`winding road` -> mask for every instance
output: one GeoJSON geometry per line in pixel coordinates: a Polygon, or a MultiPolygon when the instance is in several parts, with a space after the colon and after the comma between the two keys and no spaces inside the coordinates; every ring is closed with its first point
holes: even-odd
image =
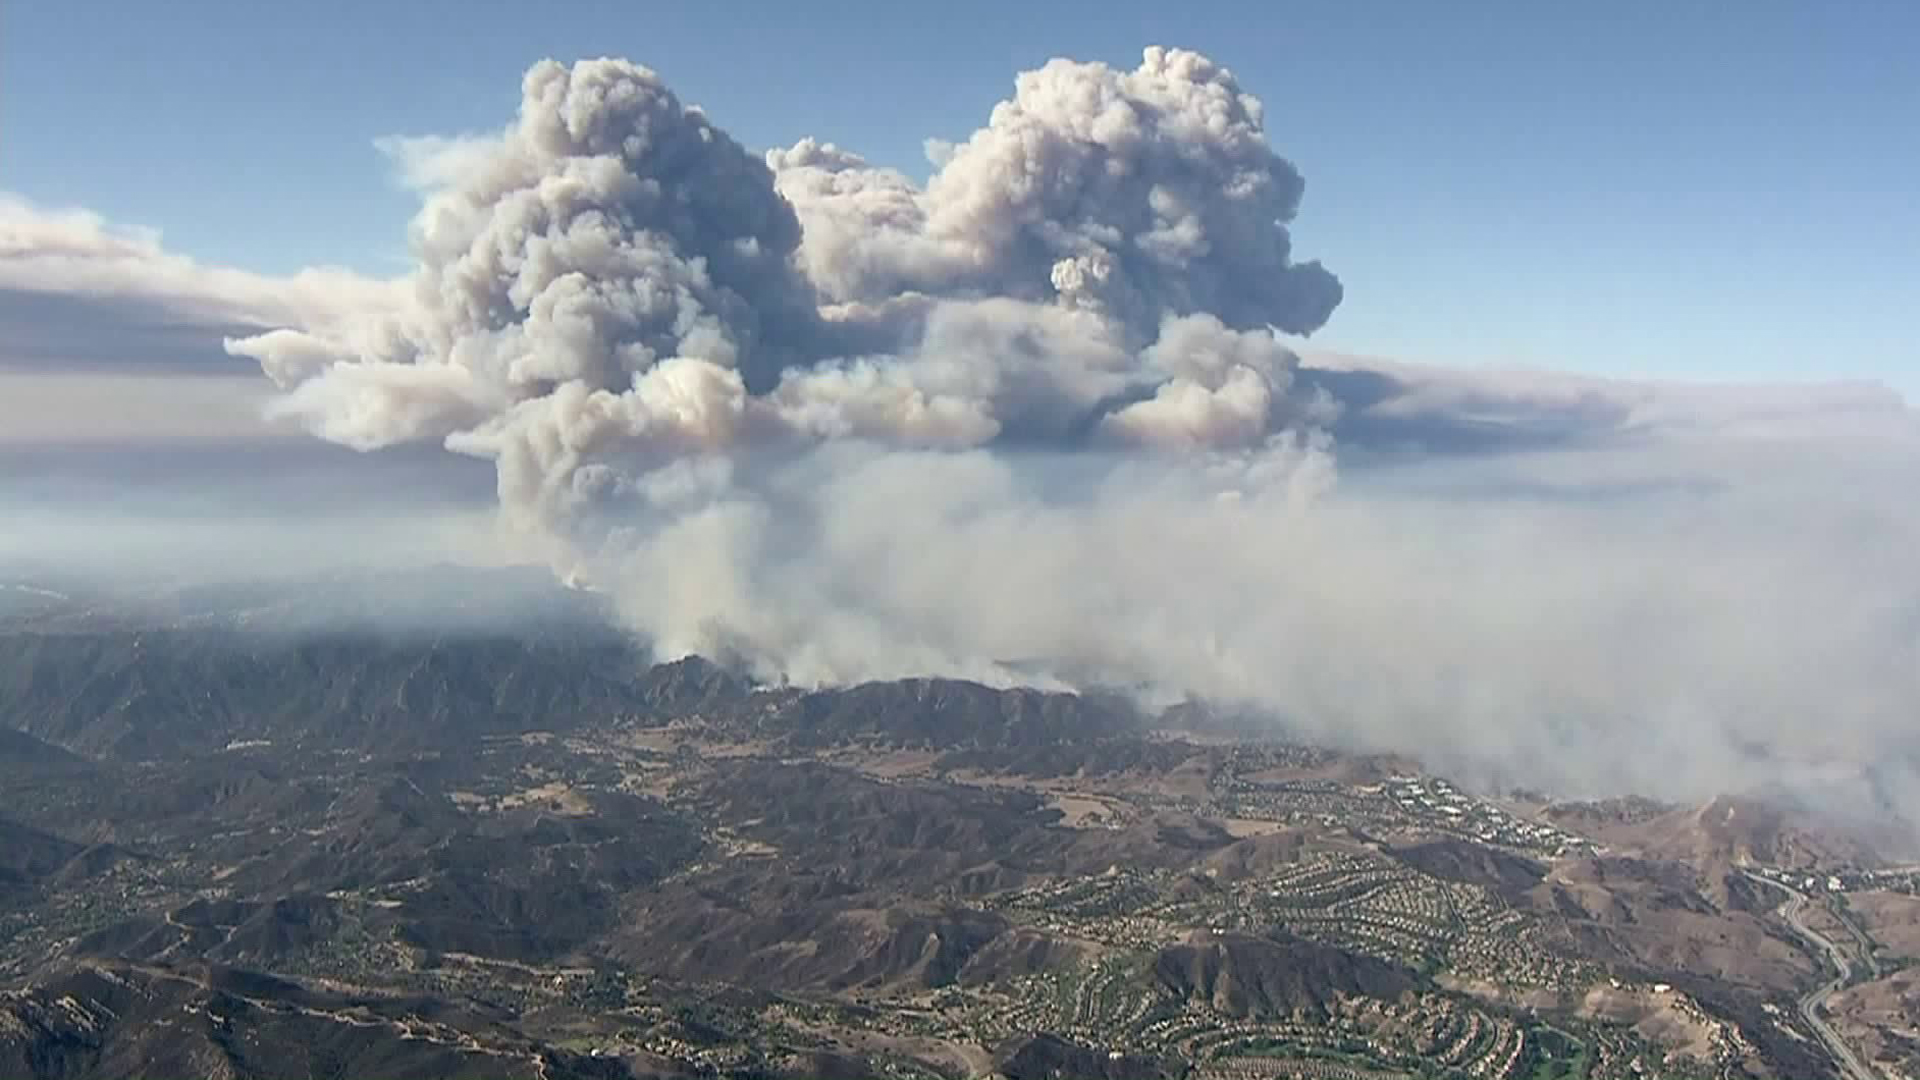
{"type": "Polygon", "coordinates": [[[1866,1065],[1821,1015],[1821,1010],[1832,995],[1846,985],[1852,974],[1851,964],[1845,952],[1823,935],[1804,922],[1805,909],[1811,901],[1805,893],[1747,870],[1747,876],[1761,883],[1780,888],[1789,894],[1789,898],[1777,911],[1793,932],[1814,949],[1817,955],[1824,956],[1835,972],[1833,976],[1800,998],[1798,1005],[1801,1016],[1822,1042],[1838,1066],[1844,1080],[1881,1080],[1880,1076],[1866,1065]]]}

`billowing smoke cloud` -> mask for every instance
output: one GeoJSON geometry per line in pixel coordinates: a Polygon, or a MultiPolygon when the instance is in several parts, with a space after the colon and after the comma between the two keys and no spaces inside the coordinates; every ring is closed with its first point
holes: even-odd
{"type": "Polygon", "coordinates": [[[364,449],[428,438],[498,461],[502,499],[511,512],[544,529],[565,526],[582,505],[667,458],[755,443],[863,438],[920,446],[967,447],[1007,440],[1106,440],[1194,447],[1256,447],[1312,410],[1287,400],[1294,358],[1274,332],[1308,333],[1324,323],[1341,296],[1337,280],[1315,263],[1292,263],[1288,232],[1304,183],[1264,139],[1261,106],[1224,69],[1193,53],[1150,49],[1136,71],[1058,61],[1020,77],[1016,92],[968,142],[951,149],[927,188],[814,141],[755,157],[643,68],[617,60],[540,64],[527,73],[518,122],[495,138],[398,142],[410,176],[431,188],[413,235],[420,262],[411,310],[339,333],[286,329],[230,343],[289,391],[279,407],[328,439],[364,449]]]}
{"type": "MultiPolygon", "coordinates": [[[[1134,71],[1058,60],[1026,75],[969,140],[939,145],[925,185],[824,142],[752,155],[643,68],[611,59],[531,69],[515,124],[483,138],[393,140],[387,146],[426,198],[412,237],[420,261],[407,302],[357,320],[315,319],[227,343],[285,389],[275,409],[331,441],[364,450],[426,439],[493,462],[507,519],[542,540],[561,570],[600,585],[661,652],[719,654],[803,683],[918,674],[1127,686],[1258,706],[1317,736],[1429,754],[1461,772],[1538,784],[1694,793],[1776,779],[1822,754],[1860,762],[1904,744],[1920,701],[1920,522],[1902,495],[1920,475],[1912,413],[1874,392],[1697,399],[1668,388],[1302,363],[1281,338],[1319,329],[1342,297],[1330,272],[1293,258],[1288,231],[1304,182],[1266,141],[1262,106],[1204,56],[1151,48],[1134,71]],[[1335,440],[1376,452],[1345,456],[1335,484],[1335,440]],[[1433,449],[1500,450],[1434,463],[1433,449]]],[[[1893,799],[1920,821],[1920,797],[1905,780],[1893,799]]]]}
{"type": "Polygon", "coordinates": [[[1262,104],[1240,89],[1229,72],[1192,51],[1151,49],[1132,73],[1058,59],[1017,79],[1015,97],[995,107],[987,127],[938,155],[941,167],[923,193],[898,173],[870,167],[855,154],[809,140],[769,155],[782,193],[795,202],[806,230],[805,265],[826,296],[835,301],[886,301],[907,292],[1001,296],[1101,313],[1118,321],[1136,340],[1151,337],[1167,314],[1210,313],[1235,329],[1277,328],[1302,335],[1321,326],[1342,297],[1338,280],[1316,263],[1293,264],[1285,224],[1293,219],[1305,187],[1299,172],[1275,154],[1264,137],[1262,104]]]}

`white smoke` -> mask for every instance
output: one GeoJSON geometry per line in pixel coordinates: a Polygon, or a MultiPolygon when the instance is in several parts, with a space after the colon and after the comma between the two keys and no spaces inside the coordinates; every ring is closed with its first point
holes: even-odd
{"type": "Polygon", "coordinates": [[[855,154],[810,140],[768,155],[782,193],[794,202],[805,228],[804,265],[825,296],[832,301],[882,301],[908,292],[1001,296],[1098,312],[1113,317],[1135,338],[1150,337],[1167,313],[1209,312],[1236,329],[1278,328],[1303,335],[1322,325],[1341,298],[1339,282],[1316,263],[1292,264],[1287,230],[1304,190],[1303,179],[1266,142],[1261,102],[1241,90],[1230,72],[1197,53],[1153,48],[1134,72],[1058,59],[1017,79],[1015,97],[994,107],[989,123],[963,144],[942,148],[940,167],[923,193],[900,173],[871,167],[855,154]]]}
{"type": "MultiPolygon", "coordinates": [[[[1778,755],[1868,757],[1902,740],[1920,703],[1920,518],[1887,498],[1920,476],[1912,416],[1902,403],[1850,391],[1822,404],[1849,433],[1860,416],[1881,426],[1873,446],[1780,426],[1757,397],[1733,407],[1660,387],[1304,366],[1279,335],[1314,332],[1340,302],[1340,284],[1315,262],[1293,262],[1288,232],[1304,183],[1265,140],[1263,108],[1224,69],[1193,53],[1151,48],[1134,71],[1058,60],[1026,74],[971,139],[940,146],[925,186],[825,142],[751,155],[643,68],[613,59],[532,68],[516,123],[496,135],[387,144],[426,198],[412,236],[419,262],[408,303],[358,320],[314,319],[227,343],[284,387],[276,409],[329,440],[364,450],[426,439],[493,462],[507,520],[542,540],[560,570],[598,583],[663,654],[720,654],[801,683],[924,674],[1134,686],[1258,705],[1327,736],[1431,754],[1488,775],[1582,788],[1707,792],[1780,774],[1778,755]],[[1335,466],[1334,432],[1386,447],[1495,447],[1508,453],[1464,463],[1335,466]]],[[[1782,412],[1804,419],[1807,397],[1787,395],[1782,412]]]]}
{"type": "Polygon", "coordinates": [[[1286,401],[1294,358],[1274,334],[1315,330],[1339,301],[1338,281],[1316,264],[1292,264],[1287,227],[1303,191],[1300,175],[1266,144],[1260,105],[1223,69],[1192,53],[1150,48],[1137,71],[1059,61],[1020,77],[1016,92],[921,190],[904,177],[812,140],[757,158],[642,68],[616,60],[537,64],[525,77],[519,120],[496,138],[394,142],[410,179],[430,189],[412,238],[420,261],[411,309],[352,329],[285,329],[230,342],[288,391],[277,408],[326,438],[362,449],[427,438],[497,460],[507,509],[535,528],[566,531],[586,489],[606,491],[605,470],[642,471],[686,453],[757,443],[861,438],[943,448],[1088,437],[1189,447],[1256,446],[1309,414],[1286,401]]]}

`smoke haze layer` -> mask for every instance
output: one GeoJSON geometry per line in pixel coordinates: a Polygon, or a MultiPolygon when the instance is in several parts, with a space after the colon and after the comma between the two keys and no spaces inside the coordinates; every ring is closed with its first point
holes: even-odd
{"type": "Polygon", "coordinates": [[[1152,48],[1134,70],[1059,60],[1024,74],[971,138],[934,147],[926,184],[815,139],[752,154],[643,67],[614,59],[534,66],[514,122],[489,136],[393,139],[383,144],[425,199],[411,236],[419,263],[407,287],[226,342],[279,384],[274,415],[357,450],[428,441],[493,463],[504,515],[566,575],[599,587],[662,654],[709,653],[802,683],[932,674],[1197,695],[1270,713],[1316,737],[1425,754],[1463,774],[1569,788],[1695,794],[1793,779],[1812,764],[1879,762],[1874,798],[1919,818],[1911,730],[1920,697],[1920,525],[1905,494],[1920,473],[1912,413],[1876,388],[1721,392],[1495,373],[1439,373],[1300,358],[1288,344],[1331,318],[1343,294],[1334,274],[1291,250],[1304,179],[1267,141],[1265,109],[1222,67],[1192,52],[1152,48]]]}

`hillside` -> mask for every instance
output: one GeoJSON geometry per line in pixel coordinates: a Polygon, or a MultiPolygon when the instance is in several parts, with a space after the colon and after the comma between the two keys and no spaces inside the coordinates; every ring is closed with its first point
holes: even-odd
{"type": "Polygon", "coordinates": [[[1597,835],[1527,825],[1402,761],[1176,728],[1118,699],[925,679],[833,689],[764,687],[697,657],[652,666],[630,641],[591,624],[419,635],[382,628],[264,633],[213,625],[0,635],[0,1073],[42,1080],[118,1080],[153,1071],[263,1078],[290,1062],[317,1075],[626,1077],[1001,1076],[1227,1076],[1248,1053],[1298,1072],[1331,1047],[1402,1074],[1443,1058],[1456,1073],[1516,1080],[1553,1047],[1580,1045],[1599,1078],[1652,1055],[1707,1052],[1706,1075],[1818,1080],[1825,1063],[1794,1007],[1820,970],[1774,913],[1779,894],[1731,871],[1734,857],[1797,859],[1807,832],[1747,808],[1725,813],[1548,809],[1546,821],[1594,822],[1597,835]],[[1680,995],[1622,1029],[1582,1003],[1617,982],[1642,1001],[1656,981],[1680,995]]]}
{"type": "Polygon", "coordinates": [[[1325,1020],[1344,998],[1372,998],[1391,1002],[1414,989],[1415,981],[1408,973],[1381,962],[1297,939],[1210,934],[1161,950],[1154,959],[1154,976],[1176,997],[1198,1003],[1227,1016],[1241,1018],[1304,1018],[1325,1020]]]}

